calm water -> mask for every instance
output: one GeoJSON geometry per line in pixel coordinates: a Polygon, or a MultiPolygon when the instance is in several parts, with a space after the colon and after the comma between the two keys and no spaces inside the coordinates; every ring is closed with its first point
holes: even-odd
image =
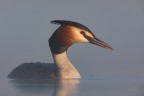
{"type": "Polygon", "coordinates": [[[58,81],[50,80],[32,81],[21,81],[4,79],[0,79],[0,85],[4,85],[2,86],[0,86],[0,92],[1,96],[144,96],[144,78],[84,78],[80,80],[72,80],[58,81]]]}
{"type": "Polygon", "coordinates": [[[0,0],[0,67],[0,96],[144,96],[144,42],[144,0],[79,0],[69,0],[67,3],[66,0],[41,0],[0,0]],[[78,80],[70,80],[58,82],[59,81],[40,80],[42,81],[22,81],[10,80],[6,78],[9,73],[12,70],[22,63],[42,61],[51,63],[53,61],[47,40],[58,27],[49,23],[50,21],[55,19],[68,20],[79,22],[87,26],[96,36],[109,44],[114,48],[114,52],[107,50],[101,49],[97,47],[90,45],[75,44],[70,48],[68,53],[69,57],[76,68],[78,69],[82,76],[95,76],[92,78],[85,78],[78,80]]]}

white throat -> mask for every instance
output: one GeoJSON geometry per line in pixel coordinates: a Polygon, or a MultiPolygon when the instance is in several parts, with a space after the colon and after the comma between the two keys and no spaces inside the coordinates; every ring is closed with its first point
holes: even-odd
{"type": "Polygon", "coordinates": [[[67,56],[66,50],[65,52],[58,54],[53,54],[53,58],[55,63],[57,66],[58,70],[58,74],[59,78],[63,78],[61,79],[65,78],[63,79],[76,78],[81,78],[80,74],[79,73],[76,68],[72,65],[67,56]]]}

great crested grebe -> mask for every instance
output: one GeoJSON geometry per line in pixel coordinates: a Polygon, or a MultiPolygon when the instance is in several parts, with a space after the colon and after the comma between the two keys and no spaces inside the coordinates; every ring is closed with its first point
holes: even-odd
{"type": "Polygon", "coordinates": [[[26,63],[19,66],[13,70],[12,71],[8,76],[9,78],[14,79],[33,79],[37,78],[42,79],[64,79],[77,78],[81,78],[81,76],[80,74],[74,66],[72,65],[67,56],[67,51],[70,46],[75,43],[91,43],[99,46],[105,48],[113,50],[111,46],[110,46],[106,43],[102,41],[96,37],[94,35],[87,27],[79,23],[71,21],[61,20],[54,20],[50,22],[52,23],[61,25],[52,35],[49,40],[49,44],[52,54],[55,64],[50,64],[32,63],[26,63]]]}

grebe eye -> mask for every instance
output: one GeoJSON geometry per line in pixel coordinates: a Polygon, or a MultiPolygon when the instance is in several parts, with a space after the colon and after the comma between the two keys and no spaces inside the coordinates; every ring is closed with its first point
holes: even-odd
{"type": "Polygon", "coordinates": [[[83,31],[79,32],[84,35],[85,35],[85,32],[83,31]]]}

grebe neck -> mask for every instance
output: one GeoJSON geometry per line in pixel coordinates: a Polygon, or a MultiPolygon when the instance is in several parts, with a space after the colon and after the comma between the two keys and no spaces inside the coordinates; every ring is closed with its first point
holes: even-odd
{"type": "Polygon", "coordinates": [[[80,78],[81,77],[79,73],[76,68],[72,65],[69,59],[68,59],[66,51],[64,52],[63,52],[59,54],[52,54],[53,56],[54,61],[57,66],[58,72],[59,79],[60,78],[68,79],[71,78],[80,78]]]}

